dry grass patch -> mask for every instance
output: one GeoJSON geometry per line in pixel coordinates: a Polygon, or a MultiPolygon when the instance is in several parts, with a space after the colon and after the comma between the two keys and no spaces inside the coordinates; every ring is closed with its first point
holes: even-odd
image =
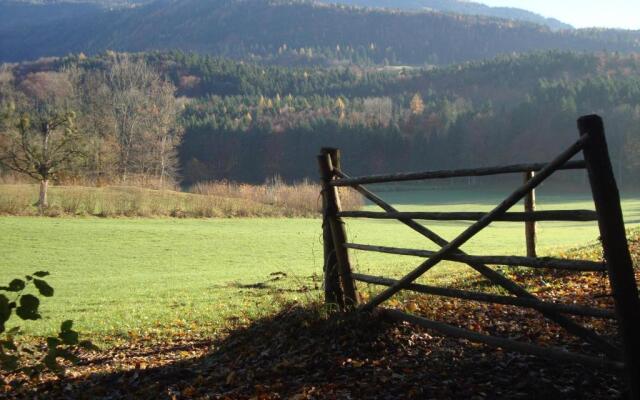
{"type": "MultiPolygon", "coordinates": [[[[303,216],[318,215],[321,210],[320,185],[306,181],[291,185],[284,183],[279,178],[275,178],[262,185],[255,185],[223,181],[200,183],[193,186],[189,192],[203,195],[239,199],[247,199],[286,210],[286,216],[303,216]]],[[[349,188],[340,188],[341,199],[344,209],[358,209],[364,204],[362,197],[355,191],[349,188]]]]}
{"type": "MultiPolygon", "coordinates": [[[[138,187],[126,186],[93,187],[73,186],[55,186],[50,188],[49,197],[50,206],[44,213],[48,216],[150,217],[206,218],[229,217],[314,217],[319,215],[320,207],[319,186],[306,182],[295,185],[288,185],[276,180],[266,185],[251,185],[222,182],[196,185],[189,193],[167,190],[155,190],[138,187]]],[[[35,205],[38,198],[38,186],[33,184],[2,184],[0,188],[0,215],[29,216],[38,215],[39,211],[35,205]]],[[[348,207],[359,207],[363,200],[349,192],[349,196],[345,196],[345,202],[348,207]]]]}

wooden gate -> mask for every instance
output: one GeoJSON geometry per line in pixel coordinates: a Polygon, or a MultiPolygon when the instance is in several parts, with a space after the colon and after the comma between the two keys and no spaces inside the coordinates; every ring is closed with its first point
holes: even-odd
{"type": "Polygon", "coordinates": [[[407,321],[452,336],[538,356],[625,371],[632,398],[640,398],[640,300],[626,237],[619,195],[608,152],[602,119],[594,114],[578,119],[579,139],[551,162],[543,164],[526,164],[474,169],[405,173],[357,177],[349,177],[341,168],[338,149],[323,149],[318,159],[322,181],[323,203],[324,271],[325,301],[344,310],[372,311],[376,308],[393,320],[407,321]],[[402,289],[433,295],[530,308],[537,311],[569,332],[594,345],[603,357],[569,352],[560,348],[545,347],[478,333],[397,310],[378,307],[402,289]],[[521,221],[527,223],[538,221],[597,221],[606,262],[531,257],[509,256],[487,256],[469,255],[460,250],[461,246],[494,221],[521,221]],[[526,173],[528,177],[523,184],[490,212],[401,212],[364,187],[365,184],[505,174],[526,173]],[[574,271],[608,271],[616,311],[583,306],[543,301],[488,265],[512,267],[551,268],[574,271]],[[578,210],[507,212],[557,170],[587,169],[596,211],[578,210]],[[440,247],[437,252],[348,243],[343,218],[369,218],[398,220],[440,247]],[[464,263],[514,296],[505,296],[417,284],[413,282],[444,259],[464,263]],[[423,257],[427,260],[399,280],[353,273],[349,258],[349,249],[423,257]],[[617,319],[622,347],[612,343],[570,317],[570,315],[617,319]],[[338,187],[351,187],[385,211],[379,212],[341,210],[338,187]],[[416,220],[469,220],[476,221],[450,242],[416,220]],[[365,303],[359,305],[355,281],[384,286],[384,290],[365,303]],[[579,152],[583,154],[585,160],[571,161],[579,152]]]}

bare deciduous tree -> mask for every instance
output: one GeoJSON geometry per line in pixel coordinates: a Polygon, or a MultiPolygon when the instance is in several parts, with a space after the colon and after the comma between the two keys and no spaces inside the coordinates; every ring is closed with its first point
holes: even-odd
{"type": "Polygon", "coordinates": [[[82,154],[79,148],[80,138],[75,127],[75,113],[51,111],[44,107],[35,113],[33,120],[26,114],[21,116],[12,129],[3,130],[0,152],[0,162],[7,168],[19,173],[28,175],[40,182],[39,200],[37,204],[41,209],[48,207],[47,193],[50,180],[69,166],[82,154]]]}
{"type": "Polygon", "coordinates": [[[122,181],[126,182],[129,174],[132,170],[145,176],[153,175],[159,178],[162,186],[167,176],[174,176],[176,163],[175,156],[175,149],[180,140],[182,132],[177,123],[179,108],[175,95],[175,88],[173,84],[165,80],[142,60],[132,60],[130,56],[115,54],[112,63],[104,76],[104,81],[109,90],[108,103],[114,125],[114,131],[119,149],[119,170],[122,181]]]}
{"type": "Polygon", "coordinates": [[[52,72],[37,72],[29,75],[19,83],[19,92],[3,100],[5,105],[0,126],[0,162],[5,168],[27,175],[40,182],[40,191],[38,205],[41,209],[48,207],[47,193],[50,180],[71,167],[82,155],[81,148],[83,139],[78,133],[75,123],[76,115],[69,108],[70,100],[73,96],[73,88],[69,81],[66,73],[52,72]]]}

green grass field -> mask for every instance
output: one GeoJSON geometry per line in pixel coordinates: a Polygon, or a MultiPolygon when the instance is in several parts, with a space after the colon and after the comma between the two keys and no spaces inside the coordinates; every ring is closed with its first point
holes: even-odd
{"type": "MultiPolygon", "coordinates": [[[[234,319],[247,320],[272,311],[279,306],[279,300],[308,300],[320,297],[322,263],[321,222],[317,219],[256,218],[224,219],[133,219],[2,217],[0,221],[0,246],[1,252],[0,283],[37,270],[48,270],[52,274],[49,280],[56,290],[55,297],[45,300],[42,309],[45,320],[25,325],[27,334],[40,335],[52,332],[63,319],[74,319],[80,332],[102,343],[131,336],[177,334],[188,331],[212,332],[234,319]]],[[[444,195],[432,191],[382,194],[403,209],[461,211],[489,210],[502,193],[492,193],[473,198],[463,192],[444,195]],[[432,206],[421,205],[417,198],[426,199],[432,206]]],[[[368,221],[352,220],[347,223],[351,242],[431,249],[437,248],[403,225],[392,221],[368,221]]],[[[515,223],[497,223],[463,246],[471,254],[522,254],[524,250],[523,225],[515,223]]],[[[539,229],[539,249],[542,254],[595,241],[598,235],[595,223],[541,223],[539,229]]],[[[399,276],[421,261],[415,258],[354,252],[353,259],[356,270],[389,276],[399,276]]],[[[556,196],[540,193],[539,209],[570,208],[593,209],[587,196],[556,196]]],[[[444,263],[432,271],[423,279],[445,283],[455,281],[465,267],[444,263]]],[[[628,227],[637,226],[640,221],[640,197],[626,198],[623,204],[628,227]]],[[[429,223],[429,227],[450,240],[469,224],[468,223],[429,223]]]]}

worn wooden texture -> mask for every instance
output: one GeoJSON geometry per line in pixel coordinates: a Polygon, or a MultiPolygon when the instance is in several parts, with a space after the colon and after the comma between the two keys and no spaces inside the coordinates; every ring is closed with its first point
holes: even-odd
{"type": "MultiPolygon", "coordinates": [[[[383,212],[361,211],[345,211],[337,213],[339,217],[352,218],[387,219],[416,219],[421,220],[454,221],[462,220],[469,221],[479,221],[488,213],[484,212],[383,212]]],[[[495,217],[493,221],[511,222],[560,221],[587,222],[598,220],[597,212],[589,210],[560,210],[552,211],[524,212],[511,212],[495,217]]]]}
{"type": "MultiPolygon", "coordinates": [[[[337,262],[344,302],[344,307],[348,309],[353,308],[357,303],[357,297],[354,283],[351,274],[351,265],[348,252],[344,245],[347,241],[346,229],[343,220],[336,215],[341,211],[340,199],[337,188],[327,185],[335,177],[332,156],[328,153],[318,156],[318,160],[322,178],[324,183],[323,195],[326,196],[327,206],[326,213],[332,236],[337,262]]],[[[337,149],[333,149],[334,157],[339,161],[339,154],[337,149]]]]}
{"type": "Polygon", "coordinates": [[[598,223],[612,290],[619,322],[619,329],[623,344],[623,352],[632,399],[640,399],[640,301],[638,297],[638,289],[634,274],[633,265],[628,246],[618,190],[611,163],[605,136],[603,120],[597,115],[582,116],[578,121],[578,129],[581,137],[587,137],[583,151],[587,167],[593,197],[599,217],[598,223]]]}
{"type": "MultiPolygon", "coordinates": [[[[415,292],[439,296],[448,297],[481,302],[524,307],[538,310],[553,311],[568,314],[598,318],[609,319],[616,319],[615,312],[609,310],[577,305],[547,302],[510,296],[497,295],[485,293],[438,287],[414,283],[407,286],[405,290],[410,290],[415,292]]],[[[353,274],[353,278],[358,281],[383,286],[391,286],[397,282],[396,280],[362,274],[353,274]]]]}
{"type": "MultiPolygon", "coordinates": [[[[338,270],[338,263],[329,220],[329,203],[328,194],[332,189],[329,185],[330,176],[325,176],[323,171],[326,167],[319,164],[320,168],[322,195],[322,221],[323,241],[324,263],[323,267],[325,304],[331,306],[335,305],[340,309],[344,309],[344,297],[342,291],[338,270]]],[[[333,165],[339,165],[339,161],[337,153],[335,149],[323,148],[320,153],[323,158],[319,159],[319,163],[324,163],[324,158],[327,154],[331,157],[333,165]]]]}
{"type": "MultiPolygon", "coordinates": [[[[570,318],[555,312],[547,311],[540,311],[547,318],[561,326],[569,332],[583,339],[592,344],[609,356],[616,358],[620,356],[620,350],[593,331],[579,324],[570,318]]],[[[467,264],[494,284],[504,288],[511,293],[521,298],[538,299],[522,287],[484,264],[476,263],[467,264]]],[[[438,245],[443,246],[447,245],[449,242],[435,232],[411,219],[400,219],[401,222],[438,245]]],[[[353,188],[360,193],[366,198],[386,211],[391,212],[399,211],[378,196],[366,188],[360,185],[357,185],[353,188]]],[[[343,179],[349,179],[349,176],[340,170],[335,170],[336,175],[343,179]]],[[[465,254],[462,250],[458,249],[453,253],[458,254],[465,254]]]]}
{"type": "MultiPolygon", "coordinates": [[[[535,268],[547,268],[574,271],[583,271],[602,272],[607,270],[604,262],[597,262],[585,260],[562,259],[549,257],[537,258],[514,256],[478,256],[455,253],[444,256],[444,260],[466,263],[479,263],[491,265],[512,266],[521,266],[535,268]]],[[[346,243],[345,246],[350,249],[366,251],[371,251],[392,254],[403,255],[427,258],[435,254],[435,251],[410,249],[381,246],[369,245],[350,243],[346,243]]]]}
{"type": "MultiPolygon", "coordinates": [[[[536,221],[530,220],[525,221],[525,237],[527,256],[530,257],[537,257],[536,243],[537,239],[536,225],[536,221]]],[[[525,213],[534,213],[536,209],[536,194],[534,189],[527,194],[524,200],[524,207],[525,213]]],[[[535,173],[534,171],[527,171],[524,175],[524,184],[534,177],[535,173]]]]}
{"type": "Polygon", "coordinates": [[[400,311],[384,309],[380,311],[383,315],[395,321],[404,321],[451,336],[506,349],[539,356],[565,362],[574,362],[597,368],[610,368],[618,370],[624,368],[623,364],[615,361],[568,352],[560,348],[544,347],[483,334],[453,326],[445,323],[432,321],[424,318],[408,314],[400,311]]]}
{"type": "MultiPolygon", "coordinates": [[[[507,166],[454,170],[447,170],[420,172],[399,173],[393,174],[367,176],[342,179],[331,182],[332,186],[352,186],[366,184],[395,182],[419,180],[440,179],[475,176],[486,176],[513,173],[523,173],[529,171],[540,171],[548,165],[544,163],[536,163],[534,164],[523,164],[507,166]]],[[[557,169],[564,170],[584,169],[585,165],[584,161],[570,161],[557,169]]]]}

